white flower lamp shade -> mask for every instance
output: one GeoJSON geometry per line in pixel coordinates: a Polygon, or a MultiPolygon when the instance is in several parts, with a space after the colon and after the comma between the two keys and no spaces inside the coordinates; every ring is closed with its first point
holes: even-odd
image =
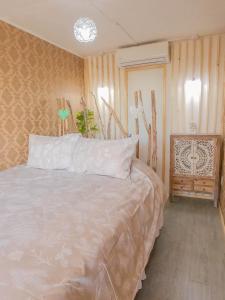
{"type": "Polygon", "coordinates": [[[83,18],[79,18],[74,25],[74,33],[76,40],[80,41],[78,42],[83,42],[85,43],[94,41],[97,35],[97,29],[95,23],[90,19],[86,17],[81,17],[83,18]]]}

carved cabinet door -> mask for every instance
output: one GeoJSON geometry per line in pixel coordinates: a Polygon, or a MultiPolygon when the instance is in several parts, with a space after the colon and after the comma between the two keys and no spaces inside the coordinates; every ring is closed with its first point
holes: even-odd
{"type": "Polygon", "coordinates": [[[177,138],[174,142],[174,176],[188,176],[215,177],[215,165],[217,141],[215,138],[209,139],[195,139],[181,138],[177,138]]]}
{"type": "Polygon", "coordinates": [[[194,156],[193,154],[194,166],[193,175],[198,176],[209,177],[213,177],[215,174],[215,166],[216,146],[216,139],[212,139],[205,140],[207,139],[201,139],[195,140],[193,141],[194,145],[193,150],[194,148],[194,156]]]}
{"type": "Polygon", "coordinates": [[[194,154],[194,150],[193,145],[194,147],[193,141],[189,139],[184,139],[178,138],[174,140],[174,175],[177,176],[192,176],[194,171],[194,162],[193,158],[194,154]]]}

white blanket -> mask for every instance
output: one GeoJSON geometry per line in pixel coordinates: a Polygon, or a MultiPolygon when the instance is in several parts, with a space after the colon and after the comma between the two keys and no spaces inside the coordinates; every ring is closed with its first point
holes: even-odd
{"type": "Polygon", "coordinates": [[[20,166],[0,173],[0,300],[93,300],[106,300],[110,299],[129,300],[134,298],[152,247],[162,225],[162,214],[164,203],[163,187],[161,182],[154,172],[139,161],[135,161],[130,178],[126,180],[94,175],[78,175],[64,171],[47,171],[20,166]]]}

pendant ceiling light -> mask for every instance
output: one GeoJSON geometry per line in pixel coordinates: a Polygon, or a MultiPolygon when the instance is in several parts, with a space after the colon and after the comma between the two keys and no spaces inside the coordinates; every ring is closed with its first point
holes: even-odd
{"type": "Polygon", "coordinates": [[[94,41],[97,35],[97,29],[95,23],[90,19],[86,17],[82,17],[77,20],[74,25],[74,33],[76,40],[80,41],[78,42],[83,42],[85,43],[94,41]]]}

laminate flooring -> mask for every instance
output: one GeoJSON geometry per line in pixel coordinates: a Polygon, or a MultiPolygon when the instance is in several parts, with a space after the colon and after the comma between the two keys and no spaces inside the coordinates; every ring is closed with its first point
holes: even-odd
{"type": "Polygon", "coordinates": [[[212,202],[206,200],[202,200],[183,198],[175,198],[175,200],[167,205],[165,213],[165,223],[160,235],[156,242],[146,269],[147,279],[143,281],[143,287],[138,293],[135,300],[225,300],[225,237],[220,218],[218,209],[214,208],[212,202]]]}

